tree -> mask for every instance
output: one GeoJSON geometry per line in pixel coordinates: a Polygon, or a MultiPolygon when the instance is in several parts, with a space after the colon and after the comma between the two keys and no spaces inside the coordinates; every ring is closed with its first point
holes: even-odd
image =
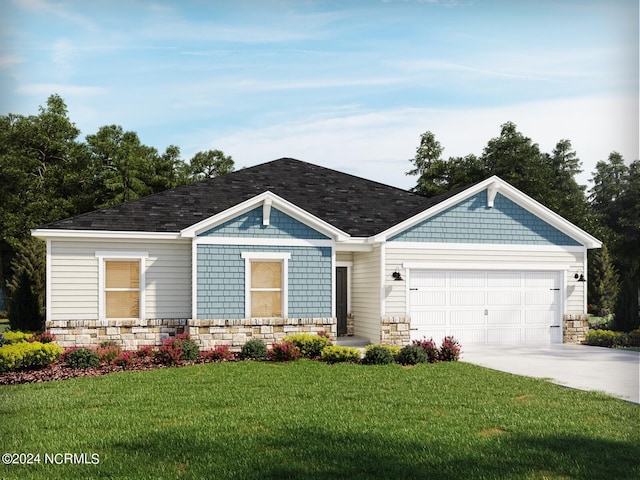
{"type": "Polygon", "coordinates": [[[638,287],[630,276],[626,276],[622,282],[616,304],[614,321],[616,330],[628,332],[638,328],[640,324],[638,293],[638,287]]]}
{"type": "Polygon", "coordinates": [[[125,132],[121,126],[115,125],[101,127],[97,133],[86,137],[92,164],[95,189],[100,208],[129,201],[153,193],[153,189],[147,183],[154,175],[154,162],[157,152],[154,148],[143,145],[135,132],[125,132]]]}
{"type": "Polygon", "coordinates": [[[194,155],[190,161],[191,173],[191,177],[195,182],[203,179],[217,177],[234,171],[234,162],[231,156],[227,156],[220,150],[207,150],[209,151],[199,152],[194,155]]]}
{"type": "Polygon", "coordinates": [[[640,293],[640,161],[635,160],[628,168],[619,152],[612,152],[606,161],[598,162],[593,177],[594,184],[590,192],[591,207],[601,225],[599,235],[610,245],[614,263],[622,281],[619,292],[615,310],[616,316],[616,328],[628,330],[637,325],[638,309],[638,297],[640,293]]]}
{"type": "Polygon", "coordinates": [[[152,160],[153,176],[147,181],[153,193],[157,193],[180,186],[185,185],[191,182],[190,175],[190,167],[180,157],[180,148],[174,145],[170,145],[162,155],[156,155],[152,160]]]}
{"type": "MultiPolygon", "coordinates": [[[[0,118],[0,211],[0,284],[5,298],[9,299],[8,280],[13,277],[12,261],[22,243],[29,239],[29,231],[36,226],[75,214],[85,201],[87,191],[86,162],[81,145],[76,141],[79,131],[68,117],[65,103],[58,95],[48,97],[45,107],[40,106],[38,115],[26,116],[10,114],[0,118]]],[[[44,263],[44,256],[40,259],[44,263]]]]}
{"type": "Polygon", "coordinates": [[[549,184],[552,176],[551,167],[547,157],[542,154],[537,144],[533,143],[531,139],[518,132],[515,124],[510,121],[501,126],[500,135],[490,140],[484,149],[482,157],[487,176],[496,175],[540,202],[546,204],[553,193],[549,184]]]}
{"type": "Polygon", "coordinates": [[[11,265],[13,273],[9,288],[11,295],[8,304],[8,314],[11,328],[15,330],[25,330],[29,331],[42,330],[44,318],[45,288],[45,263],[42,259],[45,255],[45,247],[43,242],[34,238],[28,238],[21,243],[11,265]]]}
{"type": "Polygon", "coordinates": [[[606,244],[603,244],[601,249],[589,254],[589,274],[588,295],[590,303],[597,306],[596,315],[603,316],[613,313],[615,308],[618,295],[620,278],[613,264],[613,261],[606,244]]]}
{"type": "Polygon", "coordinates": [[[573,223],[587,230],[595,230],[596,226],[589,215],[589,206],[585,196],[586,187],[578,184],[574,177],[582,172],[581,163],[569,140],[564,139],[559,141],[548,159],[551,171],[550,183],[552,195],[547,196],[546,206],[555,211],[573,223]]]}
{"type": "Polygon", "coordinates": [[[416,151],[416,156],[411,161],[416,167],[406,174],[419,176],[414,191],[427,196],[437,195],[481,181],[493,175],[497,175],[527,194],[583,228],[594,229],[590,218],[588,204],[584,196],[584,188],[576,182],[575,175],[581,172],[580,161],[572,148],[570,140],[560,140],[551,154],[542,153],[537,145],[529,138],[520,133],[514,123],[508,121],[500,127],[500,135],[489,140],[480,158],[472,154],[462,157],[450,157],[447,161],[441,158],[443,148],[432,133],[428,131],[422,134],[420,144],[416,151]]]}

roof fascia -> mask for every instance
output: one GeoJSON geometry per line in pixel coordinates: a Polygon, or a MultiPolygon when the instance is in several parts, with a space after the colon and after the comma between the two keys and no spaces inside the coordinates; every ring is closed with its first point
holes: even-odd
{"type": "Polygon", "coordinates": [[[519,190],[497,176],[493,176],[480,182],[457,194],[390,228],[371,238],[372,242],[383,242],[401,232],[442,212],[460,202],[487,189],[487,205],[492,208],[495,197],[498,192],[539,218],[553,226],[589,249],[601,248],[602,242],[519,190]]]}
{"type": "Polygon", "coordinates": [[[89,230],[42,229],[33,229],[30,234],[36,238],[49,239],[47,238],[74,239],[123,239],[138,240],[142,239],[149,240],[181,240],[180,232],[145,232],[123,231],[89,230]]]}
{"type": "Polygon", "coordinates": [[[268,221],[268,217],[271,207],[276,208],[286,214],[306,225],[338,241],[345,241],[350,238],[348,234],[290,202],[269,191],[267,191],[256,196],[182,230],[179,234],[183,237],[190,238],[196,237],[199,234],[258,207],[263,205],[263,222],[268,221]]]}

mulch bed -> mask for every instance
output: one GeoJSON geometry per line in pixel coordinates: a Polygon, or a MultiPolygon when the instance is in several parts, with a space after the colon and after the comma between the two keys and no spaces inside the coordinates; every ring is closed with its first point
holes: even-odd
{"type": "MultiPolygon", "coordinates": [[[[98,367],[82,368],[71,368],[59,362],[50,365],[41,369],[14,371],[0,373],[0,385],[9,385],[29,383],[38,383],[82,377],[96,377],[116,372],[129,371],[144,371],[169,367],[166,365],[150,362],[139,361],[130,366],[126,367],[111,365],[102,365],[98,367]]],[[[194,361],[187,361],[179,362],[177,366],[182,366],[191,365],[199,363],[211,363],[201,359],[194,361]]]]}

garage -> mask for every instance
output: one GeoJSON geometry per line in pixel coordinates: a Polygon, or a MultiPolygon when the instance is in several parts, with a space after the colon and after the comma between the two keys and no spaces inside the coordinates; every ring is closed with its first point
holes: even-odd
{"type": "Polygon", "coordinates": [[[410,270],[408,288],[409,309],[411,320],[411,339],[432,338],[438,343],[445,335],[452,335],[463,344],[545,344],[562,342],[561,315],[562,304],[561,291],[561,276],[559,271],[462,271],[410,270]]]}

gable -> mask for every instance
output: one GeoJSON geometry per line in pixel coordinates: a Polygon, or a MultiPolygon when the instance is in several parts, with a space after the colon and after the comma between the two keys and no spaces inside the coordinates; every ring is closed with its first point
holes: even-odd
{"type": "Polygon", "coordinates": [[[500,193],[496,194],[492,208],[487,205],[487,191],[483,190],[459,202],[445,210],[421,222],[406,229],[390,238],[390,241],[448,243],[508,244],[535,245],[580,246],[578,242],[500,193]]]}
{"type": "Polygon", "coordinates": [[[198,235],[200,237],[224,237],[267,238],[321,240],[329,239],[329,237],[286,214],[276,208],[271,208],[269,225],[263,225],[263,207],[260,206],[233,218],[198,235]]]}

